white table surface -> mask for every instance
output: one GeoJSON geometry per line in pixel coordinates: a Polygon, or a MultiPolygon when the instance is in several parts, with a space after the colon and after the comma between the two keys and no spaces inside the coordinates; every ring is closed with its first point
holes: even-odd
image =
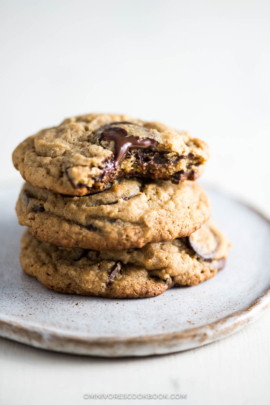
{"type": "MultiPolygon", "coordinates": [[[[78,1],[44,0],[35,2],[28,0],[2,0],[0,6],[0,106],[1,110],[0,187],[19,181],[19,176],[12,166],[10,156],[13,149],[22,139],[43,127],[58,124],[64,117],[92,111],[123,112],[149,120],[159,120],[179,128],[187,129],[195,136],[201,137],[209,143],[212,156],[203,177],[204,181],[254,205],[270,216],[269,160],[270,138],[270,3],[266,0],[236,1],[192,0],[188,2],[173,0],[120,0],[78,1]]],[[[269,373],[270,369],[270,309],[260,319],[231,337],[196,350],[160,357],[112,360],[74,356],[42,351],[0,338],[0,405],[75,404],[84,403],[83,394],[187,394],[187,399],[179,401],[159,401],[163,403],[212,404],[255,404],[266,405],[270,403],[269,373]]],[[[95,400],[99,403],[135,403],[130,400],[95,400]]],[[[150,401],[139,400],[143,404],[150,401]]]]}

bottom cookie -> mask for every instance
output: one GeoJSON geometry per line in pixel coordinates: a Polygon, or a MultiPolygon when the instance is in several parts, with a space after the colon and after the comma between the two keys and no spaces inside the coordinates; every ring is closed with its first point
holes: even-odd
{"type": "Polygon", "coordinates": [[[181,238],[168,242],[150,243],[142,248],[113,251],[96,251],[77,248],[61,248],[51,244],[38,241],[27,231],[23,234],[20,260],[24,272],[38,279],[44,286],[57,292],[113,298],[140,298],[158,296],[171,287],[189,285],[195,285],[212,277],[225,266],[225,261],[230,244],[226,238],[210,220],[203,227],[188,238],[181,238]]]}

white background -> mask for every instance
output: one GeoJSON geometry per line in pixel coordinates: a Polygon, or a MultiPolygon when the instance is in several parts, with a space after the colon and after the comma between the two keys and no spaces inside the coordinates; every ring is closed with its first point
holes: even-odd
{"type": "MultiPolygon", "coordinates": [[[[74,1],[46,0],[0,0],[0,109],[1,113],[0,186],[4,187],[19,181],[19,175],[12,166],[11,153],[15,146],[27,136],[46,126],[58,125],[67,116],[90,112],[112,112],[127,113],[146,120],[157,120],[178,128],[188,130],[196,137],[200,137],[209,143],[212,155],[202,180],[249,202],[270,215],[269,166],[270,130],[270,2],[261,0],[203,0],[80,0],[74,1]]],[[[188,394],[188,404],[270,404],[269,376],[270,368],[270,310],[261,320],[231,338],[200,349],[174,355],[136,360],[99,360],[43,352],[11,342],[0,340],[0,404],[81,403],[83,393],[94,392],[180,392],[188,394]]]]}

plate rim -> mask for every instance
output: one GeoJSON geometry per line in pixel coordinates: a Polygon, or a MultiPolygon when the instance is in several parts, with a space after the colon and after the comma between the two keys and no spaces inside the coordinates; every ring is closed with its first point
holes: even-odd
{"type": "Polygon", "coordinates": [[[105,337],[87,337],[87,335],[80,336],[72,333],[57,331],[53,331],[49,328],[33,326],[29,328],[29,323],[25,322],[9,321],[5,320],[3,316],[0,319],[0,336],[6,338],[35,347],[43,349],[67,353],[99,356],[100,357],[116,357],[139,356],[174,353],[202,346],[229,336],[243,328],[247,324],[251,323],[260,317],[267,308],[270,307],[270,286],[264,294],[251,303],[251,305],[244,309],[214,322],[197,327],[178,332],[165,333],[145,336],[141,335],[134,337],[125,338],[105,337]]]}

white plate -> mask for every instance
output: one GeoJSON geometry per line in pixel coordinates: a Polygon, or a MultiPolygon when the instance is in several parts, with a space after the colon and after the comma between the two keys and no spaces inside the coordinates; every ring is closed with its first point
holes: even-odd
{"type": "Polygon", "coordinates": [[[45,349],[79,354],[114,357],[121,356],[140,356],[169,353],[198,347],[230,335],[260,316],[265,308],[270,304],[270,226],[268,221],[255,211],[225,195],[212,190],[207,190],[212,201],[213,216],[232,243],[227,266],[212,279],[197,286],[172,289],[157,298],[130,300],[118,300],[58,294],[46,289],[39,282],[22,272],[19,261],[20,239],[23,229],[17,225],[14,209],[19,189],[12,189],[0,192],[0,336],[45,349]]]}

